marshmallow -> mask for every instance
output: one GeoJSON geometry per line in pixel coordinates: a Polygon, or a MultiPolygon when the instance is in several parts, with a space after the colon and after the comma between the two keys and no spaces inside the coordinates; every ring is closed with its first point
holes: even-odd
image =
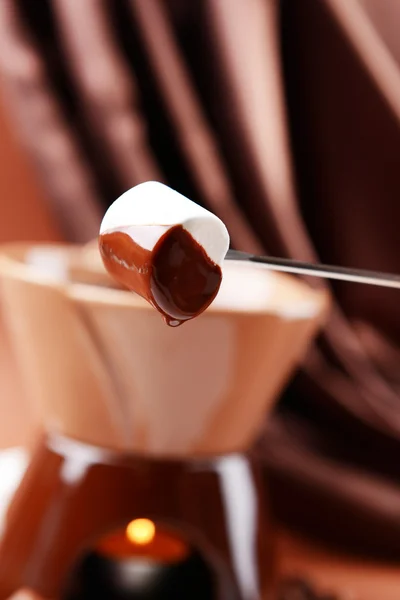
{"type": "Polygon", "coordinates": [[[141,236],[139,226],[156,225],[164,228],[181,225],[205,251],[207,255],[216,265],[221,266],[229,247],[230,239],[227,229],[223,222],[215,215],[174,190],[161,183],[149,181],[132,188],[120,196],[109,208],[105,214],[100,227],[100,235],[108,232],[130,227],[135,227],[135,235],[139,244],[147,249],[151,250],[165,231],[155,229],[153,236],[148,230],[141,236]]]}
{"type": "Polygon", "coordinates": [[[169,325],[176,326],[197,316],[207,308],[217,295],[222,279],[221,267],[229,246],[229,234],[223,222],[213,214],[161,183],[147,182],[130,189],[114,202],[106,213],[100,227],[99,248],[106,269],[116,281],[145,298],[160,312],[169,325]]]}

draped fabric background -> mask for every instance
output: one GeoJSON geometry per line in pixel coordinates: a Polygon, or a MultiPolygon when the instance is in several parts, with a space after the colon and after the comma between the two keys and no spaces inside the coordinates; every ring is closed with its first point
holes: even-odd
{"type": "MultiPolygon", "coordinates": [[[[396,0],[87,0],[83,2],[70,0],[0,0],[0,72],[11,117],[43,183],[66,240],[85,242],[96,236],[103,209],[127,188],[147,179],[161,180],[218,214],[227,223],[233,246],[242,250],[400,273],[398,224],[400,220],[400,3],[396,0]]],[[[391,555],[400,551],[400,467],[396,458],[400,451],[400,341],[399,296],[390,291],[337,284],[332,289],[335,301],[331,319],[269,423],[257,448],[266,464],[276,513],[285,522],[350,548],[391,555]]]]}

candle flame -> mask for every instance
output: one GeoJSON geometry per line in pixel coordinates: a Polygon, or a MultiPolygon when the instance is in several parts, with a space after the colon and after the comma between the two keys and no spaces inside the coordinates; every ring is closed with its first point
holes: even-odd
{"type": "Polygon", "coordinates": [[[129,523],[126,529],[126,535],[129,541],[134,544],[141,545],[146,545],[150,543],[154,539],[156,530],[155,524],[151,520],[143,518],[133,520],[129,523]]]}

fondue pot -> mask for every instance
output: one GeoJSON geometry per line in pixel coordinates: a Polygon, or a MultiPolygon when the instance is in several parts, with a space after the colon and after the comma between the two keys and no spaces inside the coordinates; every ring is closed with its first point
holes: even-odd
{"type": "Polygon", "coordinates": [[[95,252],[68,245],[10,245],[0,250],[0,289],[5,317],[27,395],[43,426],[27,470],[9,508],[0,545],[0,600],[11,597],[17,590],[28,589],[39,598],[64,599],[78,564],[92,551],[98,557],[130,562],[183,560],[194,552],[201,557],[211,573],[216,598],[223,600],[260,600],[274,597],[273,529],[257,462],[249,451],[269,413],[321,323],[328,307],[327,295],[290,276],[265,270],[259,265],[230,261],[225,264],[223,283],[215,301],[203,315],[175,329],[166,326],[154,309],[138,296],[114,287],[95,252]]]}

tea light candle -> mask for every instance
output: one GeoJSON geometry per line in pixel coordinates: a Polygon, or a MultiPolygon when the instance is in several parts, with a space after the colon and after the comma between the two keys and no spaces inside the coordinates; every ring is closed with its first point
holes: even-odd
{"type": "Polygon", "coordinates": [[[198,553],[176,534],[157,525],[149,519],[144,518],[131,521],[126,528],[115,531],[103,536],[74,572],[68,583],[64,600],[78,600],[89,597],[112,597],[118,600],[127,597],[140,600],[170,597],[178,598],[189,597],[194,600],[210,596],[213,585],[212,575],[207,566],[198,553]]]}
{"type": "Polygon", "coordinates": [[[109,534],[101,539],[96,546],[96,551],[105,556],[117,558],[127,558],[138,557],[156,562],[170,563],[184,560],[189,555],[189,548],[179,537],[168,531],[158,528],[150,519],[134,519],[127,525],[126,529],[109,534]]]}

